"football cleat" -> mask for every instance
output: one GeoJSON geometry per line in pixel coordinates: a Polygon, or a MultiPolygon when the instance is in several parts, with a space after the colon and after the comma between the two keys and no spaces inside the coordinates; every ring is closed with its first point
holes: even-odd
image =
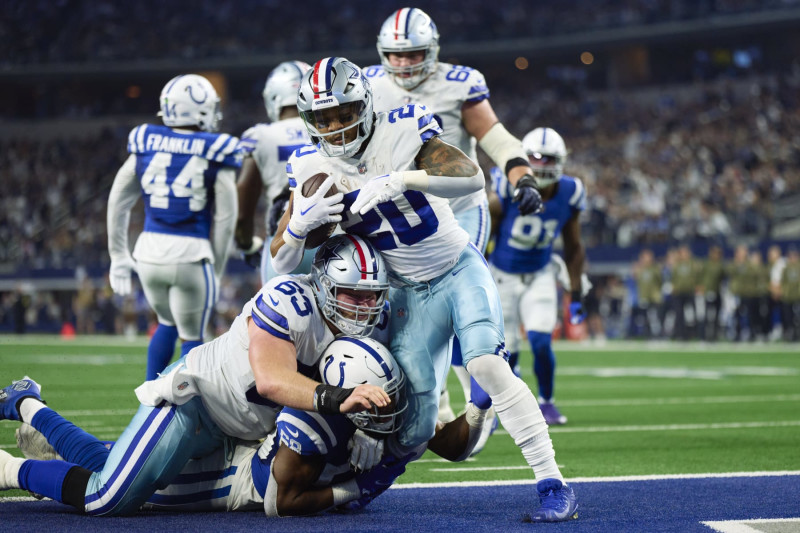
{"type": "Polygon", "coordinates": [[[539,405],[546,422],[549,426],[566,424],[567,420],[566,416],[562,415],[553,402],[541,402],[539,405]]]}
{"type": "Polygon", "coordinates": [[[577,501],[574,493],[571,487],[559,480],[554,478],[547,478],[537,482],[537,488],[541,505],[540,509],[530,517],[532,522],[558,522],[577,519],[578,515],[577,511],[578,507],[577,501]]]}
{"type": "Polygon", "coordinates": [[[20,420],[18,409],[19,402],[24,398],[31,397],[41,401],[41,389],[39,385],[27,376],[20,380],[13,381],[11,385],[0,390],[0,420],[20,420]]]}
{"type": "Polygon", "coordinates": [[[29,424],[23,422],[20,427],[16,429],[15,434],[17,445],[20,450],[27,459],[46,460],[64,460],[48,442],[45,436],[29,424]]]}

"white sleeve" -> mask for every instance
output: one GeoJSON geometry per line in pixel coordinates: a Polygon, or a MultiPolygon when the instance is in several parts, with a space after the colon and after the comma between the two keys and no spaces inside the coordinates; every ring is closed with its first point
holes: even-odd
{"type": "Polygon", "coordinates": [[[131,154],[116,174],[109,196],[107,208],[107,226],[109,255],[112,260],[132,260],[128,243],[128,230],[131,210],[140,197],[140,189],[135,170],[136,162],[136,156],[131,154]]]}
{"type": "Polygon", "coordinates": [[[236,172],[230,167],[219,170],[215,184],[215,200],[214,223],[211,239],[211,243],[214,256],[214,268],[217,276],[221,276],[224,271],[235,228],[238,206],[238,200],[235,182],[236,172]]]}

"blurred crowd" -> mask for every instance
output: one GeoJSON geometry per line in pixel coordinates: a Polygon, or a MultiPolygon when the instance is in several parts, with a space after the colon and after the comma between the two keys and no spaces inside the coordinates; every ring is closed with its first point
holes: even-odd
{"type": "MultiPolygon", "coordinates": [[[[392,9],[384,3],[367,0],[350,1],[318,0],[307,10],[299,10],[296,4],[274,0],[239,0],[235,2],[220,2],[212,0],[178,1],[141,0],[137,2],[60,0],[0,1],[0,49],[4,50],[0,64],[23,65],[75,62],[178,58],[236,57],[245,54],[288,53],[372,48],[378,29],[374,22],[384,20],[392,9]],[[305,24],[315,13],[325,13],[325,24],[305,24]],[[286,20],[296,20],[291,32],[286,31],[286,20]],[[181,39],[167,39],[166,34],[181,39]]],[[[475,0],[451,0],[422,6],[452,43],[494,40],[499,34],[508,39],[560,35],[626,26],[692,20],[722,15],[759,12],[797,6],[798,0],[570,0],[536,5],[534,11],[527,0],[508,0],[498,3],[475,0]]]]}

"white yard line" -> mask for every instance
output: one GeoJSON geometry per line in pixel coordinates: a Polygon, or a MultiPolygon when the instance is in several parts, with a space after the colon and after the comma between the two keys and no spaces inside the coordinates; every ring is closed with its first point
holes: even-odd
{"type": "Polygon", "coordinates": [[[763,533],[765,530],[749,526],[748,524],[768,525],[773,524],[790,524],[792,529],[777,528],[779,529],[769,528],[768,531],[800,531],[800,516],[793,518],[765,519],[750,519],[723,521],[705,521],[700,523],[712,529],[721,533],[763,533]]]}

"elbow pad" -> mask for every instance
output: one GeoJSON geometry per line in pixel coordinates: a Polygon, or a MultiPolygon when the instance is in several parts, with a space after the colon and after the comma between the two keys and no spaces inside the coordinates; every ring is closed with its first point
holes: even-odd
{"type": "Polygon", "coordinates": [[[522,142],[507,131],[505,127],[498,121],[490,129],[478,142],[479,145],[497,166],[504,170],[507,174],[509,169],[515,166],[524,165],[529,166],[526,154],[522,146],[522,142]]]}

